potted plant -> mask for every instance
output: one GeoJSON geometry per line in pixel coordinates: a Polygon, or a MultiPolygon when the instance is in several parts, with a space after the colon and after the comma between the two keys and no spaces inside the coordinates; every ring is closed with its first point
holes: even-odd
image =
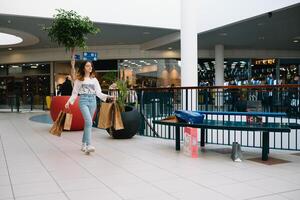
{"type": "Polygon", "coordinates": [[[124,80],[118,80],[114,83],[116,83],[118,94],[116,102],[119,107],[121,112],[121,116],[124,127],[124,129],[120,130],[115,130],[112,128],[107,130],[113,138],[118,139],[128,139],[133,137],[138,131],[140,124],[140,115],[135,106],[133,106],[129,105],[127,101],[129,93],[130,90],[128,89],[127,84],[124,80]]]}
{"type": "Polygon", "coordinates": [[[71,72],[72,76],[73,81],[75,77],[75,48],[77,47],[82,49],[86,49],[86,40],[88,34],[96,34],[101,30],[95,26],[91,20],[87,17],[82,17],[72,10],[71,11],[67,11],[63,9],[56,9],[58,12],[58,14],[54,15],[54,19],[50,27],[44,27],[43,29],[47,31],[51,41],[57,42],[59,46],[64,46],[67,51],[71,51],[71,62],[72,70],[71,72]]]}

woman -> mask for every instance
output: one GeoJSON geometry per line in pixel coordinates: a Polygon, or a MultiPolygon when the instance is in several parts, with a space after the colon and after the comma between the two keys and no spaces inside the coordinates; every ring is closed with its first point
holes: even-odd
{"type": "Polygon", "coordinates": [[[95,151],[95,147],[91,146],[91,142],[92,120],[95,112],[96,106],[96,96],[100,98],[103,101],[110,99],[114,100],[114,97],[107,95],[102,93],[100,85],[98,81],[95,77],[95,71],[90,61],[85,61],[79,68],[72,92],[71,96],[65,105],[65,109],[69,109],[69,105],[71,104],[73,105],[79,93],[80,96],[79,107],[81,112],[83,116],[85,123],[81,150],[87,154],[95,151]]]}

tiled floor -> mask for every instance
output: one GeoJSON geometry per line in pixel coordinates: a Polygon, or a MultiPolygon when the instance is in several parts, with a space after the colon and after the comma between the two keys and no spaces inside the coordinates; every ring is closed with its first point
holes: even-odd
{"type": "MultiPolygon", "coordinates": [[[[216,148],[225,148],[221,146],[207,145],[206,150],[199,152],[199,158],[195,159],[187,157],[183,153],[174,151],[174,141],[163,140],[137,136],[129,140],[112,140],[103,130],[93,129],[93,143],[96,147],[96,152],[88,156],[80,152],[81,132],[67,132],[61,137],[52,136],[48,132],[51,125],[42,123],[34,122],[27,120],[38,113],[0,113],[0,200],[81,200],[85,199],[94,200],[149,200],[194,199],[217,200],[240,199],[263,200],[285,200],[289,199],[300,200],[300,156],[292,155],[292,152],[271,150],[272,157],[285,159],[292,162],[269,166],[247,160],[240,163],[232,162],[228,154],[221,154],[211,149],[216,148]]],[[[261,153],[261,149],[244,149],[243,150],[245,158],[259,157],[261,153]]]]}

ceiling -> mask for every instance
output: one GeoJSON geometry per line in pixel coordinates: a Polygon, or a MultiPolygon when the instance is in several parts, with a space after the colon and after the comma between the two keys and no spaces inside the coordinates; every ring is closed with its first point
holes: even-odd
{"type": "MultiPolygon", "coordinates": [[[[300,50],[300,3],[287,8],[272,12],[272,15],[267,13],[259,16],[228,25],[212,30],[198,34],[198,49],[214,49],[215,44],[223,44],[226,49],[249,49],[282,50],[300,50]],[[298,37],[299,43],[292,42],[298,37]]],[[[87,42],[87,46],[120,45],[128,45],[141,44],[172,33],[178,32],[179,30],[135,26],[101,23],[94,24],[101,29],[101,33],[94,36],[89,36],[87,42]]],[[[39,39],[37,43],[32,45],[20,47],[14,47],[14,49],[30,49],[51,48],[58,47],[57,44],[50,42],[46,32],[41,29],[43,25],[49,26],[52,20],[47,18],[43,18],[9,15],[0,15],[0,28],[7,28],[12,29],[32,35],[39,39]]],[[[169,46],[174,50],[180,49],[180,41],[154,48],[154,50],[169,50],[169,46]]],[[[0,47],[0,51],[7,51],[7,47],[0,47]]]]}
{"type": "MultiPolygon", "coordinates": [[[[295,4],[293,6],[272,12],[272,14],[266,14],[228,25],[212,30],[198,34],[198,49],[214,49],[216,44],[223,44],[225,49],[249,49],[284,50],[300,50],[300,4],[295,4]],[[294,43],[295,37],[298,37],[298,43],[294,43]]],[[[170,47],[173,49],[180,49],[180,41],[178,41],[155,49],[166,50],[170,47]]]]}
{"type": "MultiPolygon", "coordinates": [[[[124,25],[111,24],[101,23],[95,23],[95,25],[101,29],[101,33],[94,36],[92,35],[88,36],[87,45],[90,46],[117,45],[129,45],[140,44],[152,40],[156,38],[176,32],[178,30],[155,28],[124,25]]],[[[39,38],[39,42],[37,44],[24,47],[16,47],[13,49],[29,49],[50,48],[59,47],[56,44],[51,42],[48,37],[46,32],[42,30],[43,25],[50,26],[52,20],[45,18],[30,17],[24,16],[4,15],[0,15],[0,28],[7,28],[23,32],[28,33],[39,38]]],[[[0,47],[0,51],[7,51],[7,47],[3,48],[0,47]]]]}

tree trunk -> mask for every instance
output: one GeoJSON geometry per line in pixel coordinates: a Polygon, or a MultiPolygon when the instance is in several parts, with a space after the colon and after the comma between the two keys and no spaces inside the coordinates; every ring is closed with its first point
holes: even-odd
{"type": "Polygon", "coordinates": [[[75,63],[75,48],[72,48],[71,51],[71,75],[72,81],[75,81],[76,80],[76,76],[75,63]]]}

